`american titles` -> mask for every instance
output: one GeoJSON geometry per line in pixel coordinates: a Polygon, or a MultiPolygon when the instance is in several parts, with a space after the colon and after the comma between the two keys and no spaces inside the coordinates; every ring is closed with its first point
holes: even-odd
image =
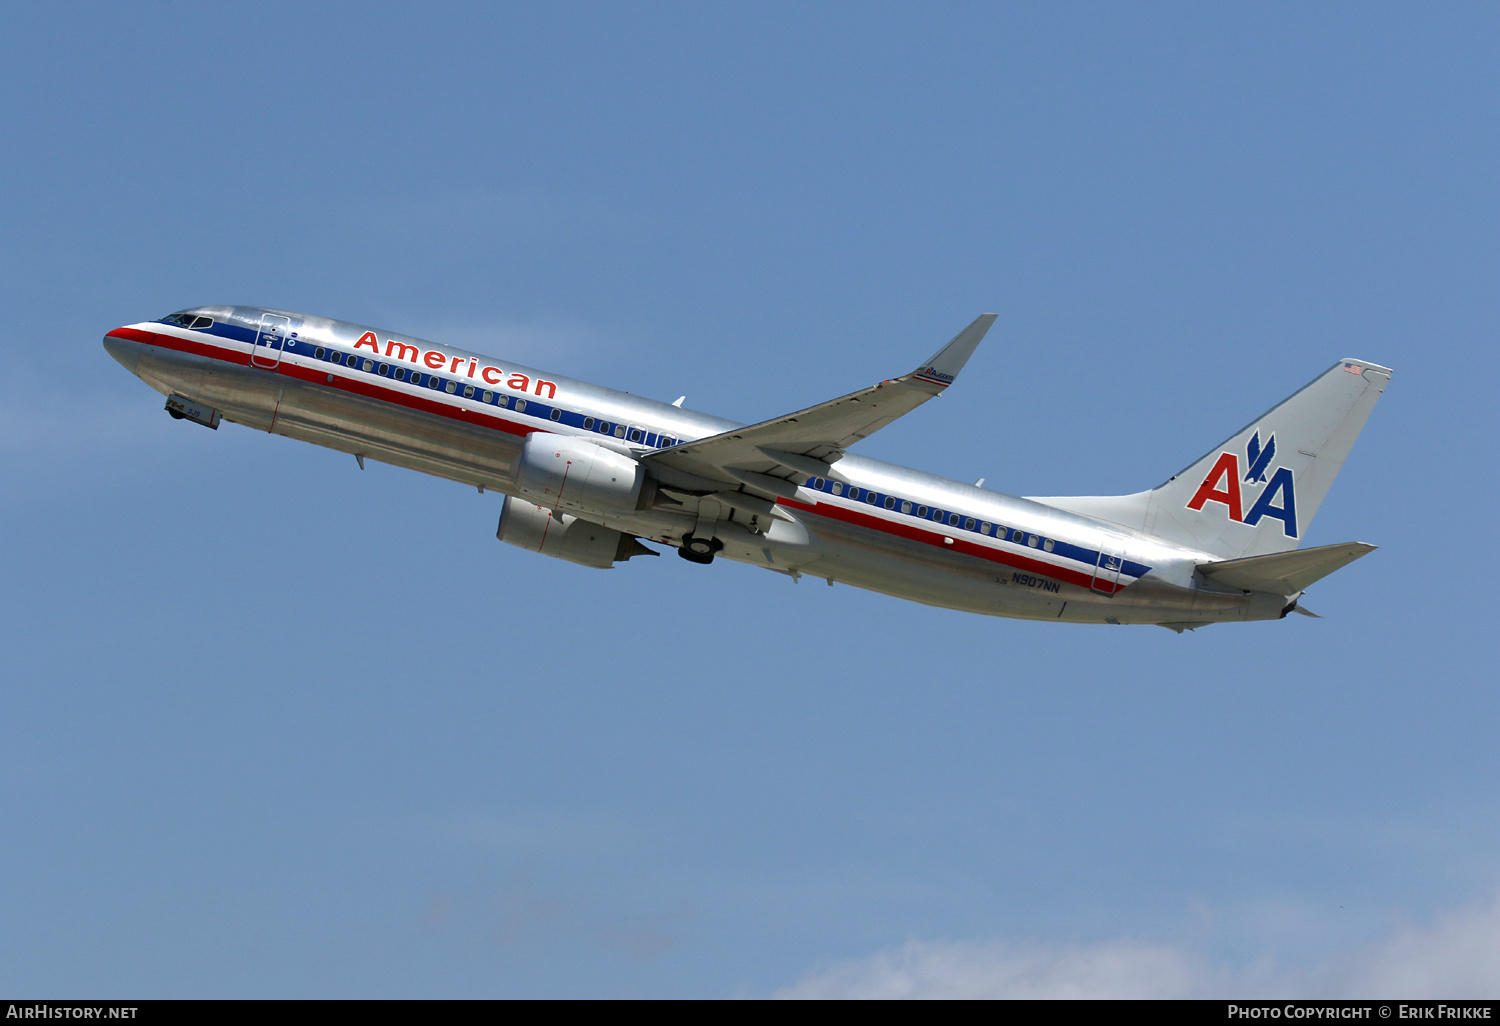
{"type": "Polygon", "coordinates": [[[461,356],[450,356],[440,351],[430,350],[423,351],[410,344],[387,340],[383,354],[376,334],[366,331],[354,345],[355,351],[367,345],[377,357],[383,357],[429,368],[433,371],[455,376],[462,375],[470,379],[478,378],[487,384],[522,392],[532,391],[536,396],[551,399],[556,398],[556,383],[539,378],[533,380],[526,374],[514,372],[507,377],[502,369],[492,365],[480,363],[477,359],[461,356]]]}

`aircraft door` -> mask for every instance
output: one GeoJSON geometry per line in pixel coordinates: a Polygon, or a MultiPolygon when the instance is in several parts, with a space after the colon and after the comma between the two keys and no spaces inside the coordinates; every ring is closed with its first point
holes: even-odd
{"type": "Polygon", "coordinates": [[[262,315],[260,326],[251,352],[250,361],[252,366],[269,369],[276,367],[279,363],[290,326],[289,317],[267,313],[262,315]]]}
{"type": "Polygon", "coordinates": [[[1118,589],[1120,576],[1123,566],[1123,552],[1119,545],[1107,543],[1101,547],[1090,589],[1101,594],[1114,594],[1118,589]]]}

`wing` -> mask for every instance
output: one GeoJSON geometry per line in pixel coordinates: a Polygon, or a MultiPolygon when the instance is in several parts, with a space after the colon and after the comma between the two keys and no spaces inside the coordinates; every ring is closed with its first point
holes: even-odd
{"type": "Polygon", "coordinates": [[[941,393],[954,380],[998,315],[982,314],[920,368],[908,374],[792,414],[654,452],[644,457],[644,461],[666,485],[699,492],[747,486],[768,495],[788,495],[795,490],[795,481],[810,476],[830,476],[830,465],[842,457],[847,447],[877,431],[941,393]]]}

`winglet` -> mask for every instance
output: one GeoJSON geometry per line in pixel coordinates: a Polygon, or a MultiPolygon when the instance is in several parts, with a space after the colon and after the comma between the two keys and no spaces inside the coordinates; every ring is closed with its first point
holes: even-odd
{"type": "Polygon", "coordinates": [[[976,348],[999,315],[992,313],[984,313],[977,318],[920,368],[907,376],[904,380],[923,383],[941,390],[950,385],[972,355],[976,348]]]}

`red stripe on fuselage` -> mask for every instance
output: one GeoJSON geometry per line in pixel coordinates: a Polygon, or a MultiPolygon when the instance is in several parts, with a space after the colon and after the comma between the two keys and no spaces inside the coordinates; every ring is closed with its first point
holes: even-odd
{"type": "MultiPolygon", "coordinates": [[[[324,387],[337,388],[355,394],[415,410],[524,437],[540,427],[517,424],[498,416],[483,414],[444,401],[431,399],[360,379],[341,375],[319,367],[307,367],[287,362],[284,358],[276,367],[252,368],[272,374],[280,374],[324,387]]],[[[249,354],[222,346],[206,344],[195,340],[129,328],[117,328],[108,335],[163,348],[202,356],[241,366],[250,366],[249,354]]]]}
{"type": "Polygon", "coordinates": [[[780,499],[779,503],[802,511],[938,547],[946,551],[956,551],[966,555],[1110,594],[1122,589],[1125,585],[1095,579],[1092,575],[1009,552],[990,548],[955,536],[888,520],[832,503],[820,502],[809,504],[796,500],[780,499]],[[944,538],[952,538],[952,544],[945,544],[944,538]]]}
{"type": "MultiPolygon", "coordinates": [[[[974,543],[952,535],[887,520],[828,502],[806,503],[782,498],[777,501],[782,505],[864,528],[912,540],[1108,594],[1122,590],[1126,585],[1095,579],[1093,575],[974,543]],[[944,538],[954,539],[945,546],[944,538]]],[[[362,380],[333,374],[319,367],[306,367],[283,360],[275,368],[253,368],[274,374],[281,374],[324,387],[335,387],[359,395],[411,409],[524,437],[543,428],[522,424],[362,380]]],[[[249,354],[228,347],[132,328],[117,328],[107,335],[249,367],[249,354]]]]}

